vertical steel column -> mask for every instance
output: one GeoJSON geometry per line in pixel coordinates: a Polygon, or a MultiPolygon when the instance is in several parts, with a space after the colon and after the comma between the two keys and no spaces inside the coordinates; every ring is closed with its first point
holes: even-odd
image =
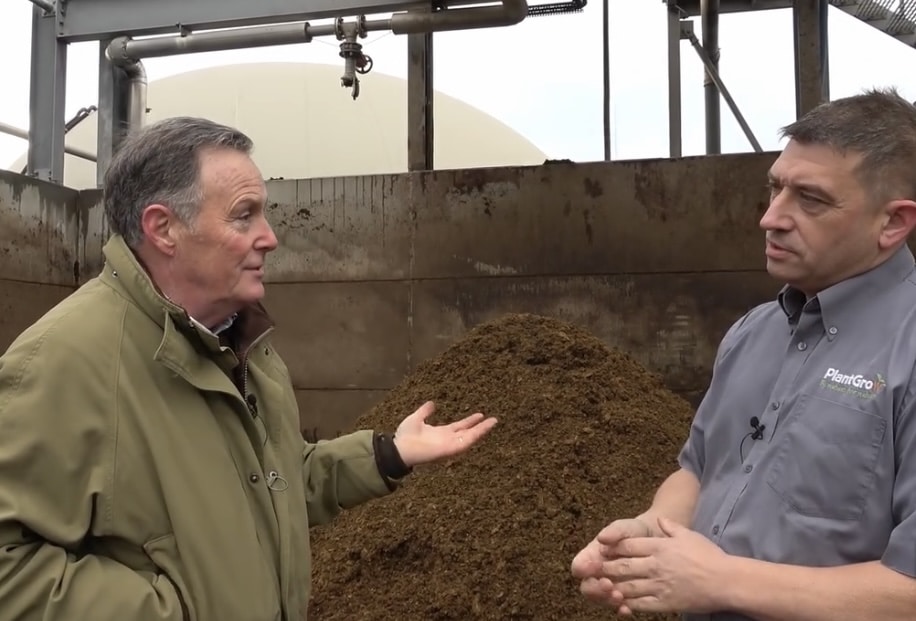
{"type": "Polygon", "coordinates": [[[420,34],[408,34],[408,171],[434,170],[434,93],[433,54],[433,32],[420,34]]]}
{"type": "Polygon", "coordinates": [[[610,32],[609,9],[609,0],[603,0],[603,54],[602,58],[603,72],[603,120],[604,142],[604,161],[611,161],[611,100],[610,77],[610,32]]]}
{"type": "Polygon", "coordinates": [[[681,18],[674,0],[668,0],[667,24],[668,46],[668,89],[669,97],[668,106],[669,158],[679,158],[682,154],[682,108],[681,85],[681,18]]]}
{"type": "MultiPolygon", "coordinates": [[[[711,74],[706,70],[704,80],[705,98],[706,154],[721,154],[721,127],[720,96],[711,74]]],[[[702,46],[708,55],[714,68],[718,72],[720,51],[718,44],[719,20],[719,0],[701,0],[701,10],[702,46]]]]}
{"type": "Polygon", "coordinates": [[[828,0],[795,0],[793,7],[793,17],[795,57],[796,113],[799,118],[821,103],[829,100],[828,17],[828,0]]]}
{"type": "Polygon", "coordinates": [[[35,5],[32,17],[29,142],[27,162],[27,175],[62,184],[64,171],[64,147],[66,91],[67,44],[57,40],[57,14],[47,12],[35,5]]]}

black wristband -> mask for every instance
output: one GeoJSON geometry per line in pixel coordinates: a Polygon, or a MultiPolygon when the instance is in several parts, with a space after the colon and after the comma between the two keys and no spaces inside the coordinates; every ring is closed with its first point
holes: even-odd
{"type": "Polygon", "coordinates": [[[393,487],[393,481],[400,479],[411,473],[412,469],[405,464],[393,440],[393,435],[376,432],[373,436],[373,445],[376,463],[379,471],[391,488],[393,487]]]}

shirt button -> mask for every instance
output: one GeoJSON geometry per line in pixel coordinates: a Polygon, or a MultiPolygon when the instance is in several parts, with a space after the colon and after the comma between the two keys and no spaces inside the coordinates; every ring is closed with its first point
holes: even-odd
{"type": "Polygon", "coordinates": [[[751,465],[746,465],[744,469],[745,473],[749,473],[753,470],[753,466],[751,465]]]}
{"type": "Polygon", "coordinates": [[[253,484],[257,484],[260,480],[259,474],[255,473],[251,473],[249,477],[249,481],[253,484]]]}
{"type": "Polygon", "coordinates": [[[828,329],[828,333],[831,335],[836,335],[838,331],[838,329],[834,326],[830,326],[828,329]]]}
{"type": "Polygon", "coordinates": [[[717,535],[719,533],[720,527],[717,525],[715,525],[712,530],[713,535],[717,535]]]}
{"type": "Polygon", "coordinates": [[[798,342],[797,349],[800,351],[802,351],[806,350],[807,346],[805,342],[800,342],[799,344],[798,342]]]}
{"type": "Polygon", "coordinates": [[[776,410],[780,407],[780,403],[777,401],[775,401],[771,403],[771,408],[772,410],[776,410]]]}

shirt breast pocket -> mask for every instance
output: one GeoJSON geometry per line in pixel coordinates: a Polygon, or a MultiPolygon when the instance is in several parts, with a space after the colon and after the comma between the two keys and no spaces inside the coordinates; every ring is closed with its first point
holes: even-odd
{"type": "Polygon", "coordinates": [[[850,406],[807,394],[802,396],[795,411],[789,416],[767,477],[767,483],[794,512],[809,517],[848,521],[855,521],[862,515],[869,492],[872,488],[877,462],[886,433],[887,423],[884,418],[850,406]]]}

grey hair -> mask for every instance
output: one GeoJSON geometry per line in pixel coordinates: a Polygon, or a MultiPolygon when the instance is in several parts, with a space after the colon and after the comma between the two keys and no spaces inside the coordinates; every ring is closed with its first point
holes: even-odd
{"type": "Polygon", "coordinates": [[[827,146],[842,154],[851,153],[859,154],[863,159],[856,170],[868,193],[881,202],[895,198],[916,199],[916,107],[893,88],[867,90],[860,94],[821,104],[796,121],[782,128],[780,134],[803,144],[815,144],[827,146]]]}
{"type": "Polygon", "coordinates": [[[104,207],[109,226],[113,233],[120,234],[129,246],[134,248],[143,240],[142,213],[149,205],[160,204],[170,208],[181,222],[190,226],[194,222],[202,199],[199,181],[199,153],[205,149],[218,148],[230,149],[249,154],[254,146],[252,140],[239,130],[206,119],[190,117],[172,117],[146,127],[126,137],[118,149],[105,173],[103,187],[104,207]]]}

